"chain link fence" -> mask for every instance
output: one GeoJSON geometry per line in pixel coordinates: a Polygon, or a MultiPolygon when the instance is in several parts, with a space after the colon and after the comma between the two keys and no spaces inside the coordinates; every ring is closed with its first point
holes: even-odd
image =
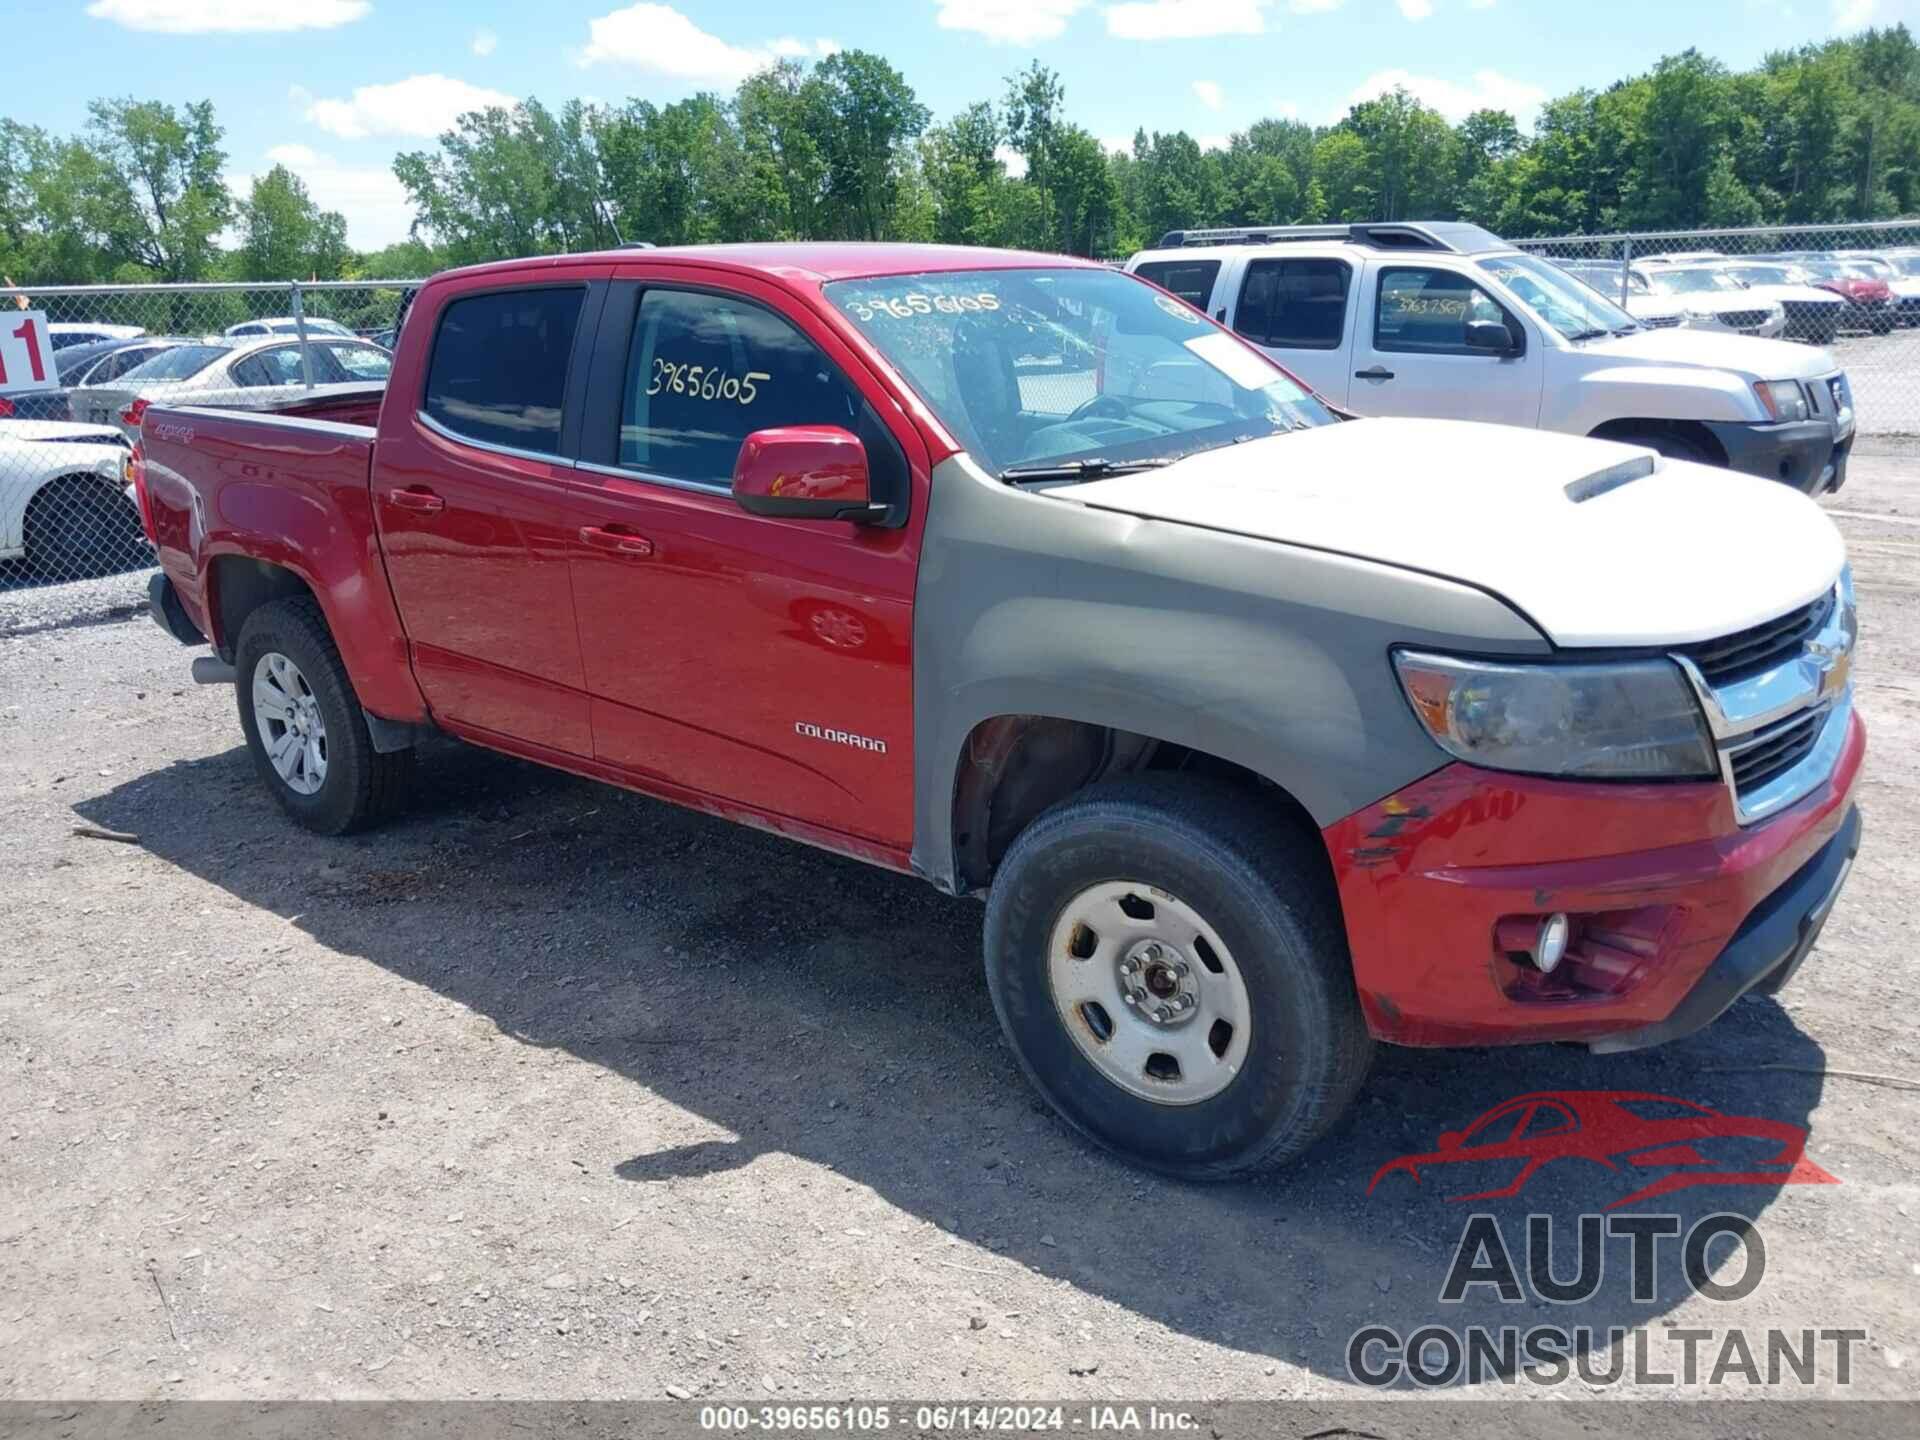
{"type": "Polygon", "coordinates": [[[1772,337],[1826,347],[1848,373],[1861,435],[1920,435],[1920,239],[1920,220],[1860,224],[1562,236],[1518,241],[1520,247],[1552,261],[1622,305],[1643,324],[1772,337]]]}
{"type": "Polygon", "coordinates": [[[91,609],[139,602],[154,562],[129,479],[127,460],[146,403],[263,410],[386,380],[398,319],[418,280],[373,282],[45,287],[0,287],[0,591],[82,585],[91,609]]]}

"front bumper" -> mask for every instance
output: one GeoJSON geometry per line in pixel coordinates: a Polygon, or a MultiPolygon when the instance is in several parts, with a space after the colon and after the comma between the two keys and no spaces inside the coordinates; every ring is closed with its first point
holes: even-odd
{"type": "Polygon", "coordinates": [[[1814,497],[1839,488],[1843,483],[1853,435],[1840,436],[1834,422],[1827,417],[1802,421],[1773,423],[1705,422],[1707,428],[1718,440],[1728,456],[1729,468],[1783,483],[1814,497]]]}
{"type": "Polygon", "coordinates": [[[1865,753],[1865,728],[1854,715],[1834,769],[1819,788],[1767,820],[1741,828],[1724,783],[1620,784],[1550,780],[1452,764],[1324,831],[1342,903],[1358,994],[1371,1031],[1382,1040],[1416,1047],[1579,1041],[1603,1050],[1656,1044],[1706,1024],[1749,988],[1777,989],[1809,950],[1859,836],[1852,796],[1865,753]],[[1574,917],[1575,938],[1559,968],[1547,976],[1500,946],[1503,922],[1526,924],[1555,912],[1574,917]]]}

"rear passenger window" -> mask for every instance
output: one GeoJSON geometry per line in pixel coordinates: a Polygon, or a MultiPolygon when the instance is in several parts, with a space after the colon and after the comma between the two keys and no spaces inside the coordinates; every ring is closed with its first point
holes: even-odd
{"type": "MultiPolygon", "coordinates": [[[[782,318],[758,307],[709,294],[648,289],[641,298],[629,355],[620,431],[619,464],[667,477],[728,488],[743,440],[753,431],[787,425],[833,425],[865,435],[863,399],[809,340],[782,318]]],[[[870,463],[880,468],[869,439],[870,463]]]]}
{"type": "Polygon", "coordinates": [[[1336,349],[1343,343],[1351,267],[1338,259],[1301,258],[1254,260],[1247,267],[1235,314],[1234,328],[1256,344],[1279,348],[1336,349]]]}
{"type": "Polygon", "coordinates": [[[1207,309],[1221,263],[1216,260],[1171,260],[1143,262],[1133,272],[1171,292],[1203,312],[1207,309]]]}
{"type": "Polygon", "coordinates": [[[290,346],[256,353],[238,362],[232,368],[231,375],[236,385],[245,388],[257,388],[297,384],[303,381],[303,371],[297,347],[290,346]]]}
{"type": "Polygon", "coordinates": [[[448,430],[475,441],[545,454],[558,453],[567,373],[585,289],[573,287],[494,292],[455,299],[442,312],[432,352],[425,397],[425,413],[448,430]]]}

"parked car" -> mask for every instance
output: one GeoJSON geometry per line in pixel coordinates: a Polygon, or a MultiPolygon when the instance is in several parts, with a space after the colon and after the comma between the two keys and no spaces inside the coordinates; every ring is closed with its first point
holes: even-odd
{"type": "Polygon", "coordinates": [[[1347,225],[1171,232],[1158,248],[1129,258],[1127,270],[1155,282],[1177,270],[1192,295],[1207,290],[1203,308],[1301,377],[1329,402],[1358,414],[1473,419],[1621,440],[1679,459],[1729,466],[1817,494],[1843,485],[1856,422],[1846,376],[1824,351],[1693,328],[1648,330],[1597,290],[1473,225],[1447,223],[1347,225]]]}
{"type": "Polygon", "coordinates": [[[1683,305],[1694,328],[1725,330],[1761,338],[1777,338],[1787,331],[1787,318],[1781,302],[1757,295],[1727,272],[1720,261],[1700,263],[1635,266],[1653,291],[1683,305]]]}
{"type": "Polygon", "coordinates": [[[1728,260],[1719,267],[1756,297],[1778,303],[1785,313],[1786,327],[1783,337],[1824,346],[1832,343],[1839,335],[1847,302],[1841,297],[1814,285],[1810,274],[1803,269],[1780,262],[1728,260]]]}
{"type": "Polygon", "coordinates": [[[1672,298],[1655,293],[1643,275],[1628,271],[1625,282],[1626,296],[1622,303],[1622,268],[1618,263],[1598,262],[1587,263],[1553,260],[1555,265],[1598,291],[1617,305],[1621,305],[1638,324],[1649,329],[1681,328],[1690,323],[1686,308],[1672,298]]]}
{"type": "Polygon", "coordinates": [[[50,322],[47,327],[50,345],[57,351],[72,345],[88,344],[108,340],[123,340],[137,338],[147,333],[143,327],[89,322],[50,322]]]}
{"type": "Polygon", "coordinates": [[[130,340],[107,340],[67,346],[54,352],[54,363],[60,387],[56,389],[19,392],[0,396],[0,421],[17,419],[66,421],[73,418],[72,391],[81,386],[107,384],[171,346],[189,342],[177,338],[149,336],[130,340]]]}
{"type": "Polygon", "coordinates": [[[1844,329],[1869,331],[1877,336],[1891,333],[1897,321],[1896,299],[1886,281],[1852,262],[1812,257],[1804,261],[1802,266],[1814,287],[1827,290],[1841,297],[1847,303],[1841,322],[1844,329]]]}
{"type": "MultiPolygon", "coordinates": [[[[985,899],[986,981],[1015,1056],[1066,1121],[1142,1165],[1213,1179],[1289,1160],[1326,1130],[1359,1090],[1374,1040],[1421,1045],[1573,1041],[1626,1050],[1697,1030],[1750,987],[1777,988],[1812,947],[1859,843],[1853,790],[1866,743],[1846,675],[1857,621],[1841,535],[1820,508],[1786,487],[1601,440],[1434,419],[1346,421],[1255,349],[1169,293],[1087,261],[980,248],[817,244],[617,251],[495,263],[439,275],[420,290],[375,427],[155,405],[143,416],[135,486],[164,571],[152,585],[153,616],[231,682],[260,782],[298,824],[324,835],[368,826],[404,797],[411,747],[429,729],[761,827],[985,899]]],[[[1445,313],[1405,304],[1398,327],[1445,313]]]]}
{"type": "Polygon", "coordinates": [[[1920,325],[1920,277],[1910,276],[1888,258],[1874,252],[1858,251],[1831,252],[1830,258],[1853,267],[1856,272],[1885,282],[1893,298],[1896,324],[1906,326],[1920,325]]]}
{"type": "Polygon", "coordinates": [[[0,560],[24,559],[34,570],[50,578],[67,579],[110,573],[152,563],[151,550],[143,534],[138,511],[125,472],[129,446],[116,428],[51,421],[19,421],[0,428],[0,560]]]}
{"type": "Polygon", "coordinates": [[[202,341],[175,346],[120,376],[116,383],[74,391],[76,418],[118,424],[130,438],[138,432],[141,416],[149,404],[208,404],[230,409],[268,409],[313,390],[385,381],[391,367],[391,353],[365,342],[346,338],[308,342],[313,387],[307,386],[299,342],[275,339],[202,341]]]}
{"type": "MultiPolygon", "coordinates": [[[[237,323],[228,327],[224,333],[230,337],[283,336],[297,334],[302,322],[292,317],[270,317],[237,323]]],[[[315,317],[306,317],[304,324],[309,335],[327,335],[356,338],[352,330],[336,321],[315,317]]]]}

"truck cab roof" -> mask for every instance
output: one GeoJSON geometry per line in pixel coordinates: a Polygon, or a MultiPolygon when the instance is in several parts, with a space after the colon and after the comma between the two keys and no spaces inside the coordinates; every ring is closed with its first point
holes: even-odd
{"type": "Polygon", "coordinates": [[[771,242],[657,247],[642,251],[628,248],[492,262],[445,272],[435,278],[511,275],[542,269],[565,269],[609,264],[694,265],[813,286],[840,280],[942,271],[1041,268],[1098,268],[1097,262],[1060,254],[931,244],[836,242],[771,242]]]}

